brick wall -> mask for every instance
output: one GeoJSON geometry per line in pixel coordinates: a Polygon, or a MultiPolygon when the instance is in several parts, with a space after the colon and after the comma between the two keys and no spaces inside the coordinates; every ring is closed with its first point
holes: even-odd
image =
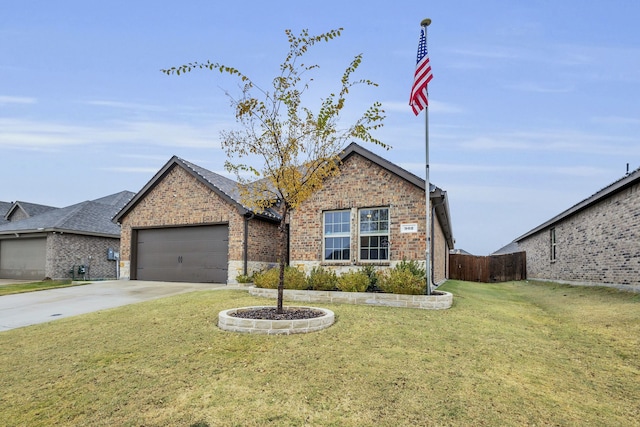
{"type": "Polygon", "coordinates": [[[543,279],[588,284],[605,285],[640,291],[640,184],[636,184],[574,215],[555,225],[556,243],[556,261],[550,260],[550,232],[548,228],[519,242],[520,247],[526,251],[527,265],[527,277],[534,279],[543,279]]]}
{"type": "Polygon", "coordinates": [[[278,244],[280,237],[277,224],[255,218],[248,221],[248,228],[249,232],[248,239],[248,260],[253,261],[272,263],[277,262],[279,258],[278,249],[278,244]]]}
{"type": "Polygon", "coordinates": [[[432,215],[434,232],[433,243],[433,282],[439,284],[447,280],[449,256],[449,248],[445,238],[444,233],[436,216],[432,215]]]}
{"type": "MultiPolygon", "coordinates": [[[[244,218],[235,206],[227,202],[181,167],[177,166],[169,171],[132,210],[122,219],[121,254],[122,278],[129,277],[131,254],[131,236],[133,228],[138,228],[195,224],[229,223],[229,229],[229,283],[233,283],[244,258],[244,218]]],[[[273,262],[272,243],[277,225],[255,218],[249,221],[249,260],[253,262],[273,262]]]]}
{"type": "Polygon", "coordinates": [[[107,250],[111,248],[118,252],[120,239],[113,238],[89,236],[66,233],[50,233],[47,237],[46,276],[55,279],[64,279],[72,277],[70,270],[75,266],[77,278],[77,267],[82,264],[89,267],[87,277],[93,279],[116,279],[116,261],[107,260],[107,250]]]}
{"type": "MultiPolygon", "coordinates": [[[[339,271],[364,265],[357,258],[357,208],[378,207],[390,207],[390,261],[375,263],[383,267],[392,266],[403,259],[423,262],[425,254],[425,195],[423,190],[358,155],[353,155],[344,162],[339,176],[328,179],[323,187],[291,214],[290,229],[290,256],[291,264],[305,270],[309,270],[316,265],[337,266],[339,271]],[[352,260],[345,262],[322,262],[323,218],[323,210],[351,209],[351,246],[352,260]],[[400,233],[400,226],[404,223],[413,223],[418,225],[418,233],[400,233]]],[[[446,273],[446,259],[448,255],[441,228],[436,225],[435,245],[438,250],[435,254],[434,271],[438,279],[442,281],[446,273]]]]}

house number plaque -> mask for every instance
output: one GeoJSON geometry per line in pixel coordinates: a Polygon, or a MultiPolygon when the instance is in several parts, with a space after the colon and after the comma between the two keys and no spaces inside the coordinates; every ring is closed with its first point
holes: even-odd
{"type": "Polygon", "coordinates": [[[401,233],[417,233],[418,231],[418,224],[416,223],[408,223],[406,224],[401,224],[401,233]]]}

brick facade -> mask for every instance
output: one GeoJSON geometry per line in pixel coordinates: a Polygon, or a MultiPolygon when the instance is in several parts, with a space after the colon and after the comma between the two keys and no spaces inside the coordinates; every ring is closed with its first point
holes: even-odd
{"type": "MultiPolygon", "coordinates": [[[[343,162],[340,175],[327,180],[323,187],[291,214],[290,225],[290,264],[308,272],[315,266],[322,265],[340,271],[357,268],[369,263],[381,268],[391,267],[402,260],[416,260],[424,264],[425,252],[425,195],[424,190],[364,157],[359,155],[352,155],[343,162]],[[358,256],[358,208],[388,207],[390,218],[390,252],[388,261],[359,261],[358,256]],[[323,261],[323,212],[331,210],[347,210],[351,210],[351,261],[323,261]],[[401,233],[401,224],[417,224],[417,233],[401,233]]],[[[434,282],[439,283],[446,279],[449,249],[440,226],[434,217],[434,282]]]]}
{"type": "Polygon", "coordinates": [[[84,264],[88,269],[85,278],[93,280],[100,279],[116,279],[116,261],[107,259],[107,252],[109,248],[119,251],[119,238],[113,238],[81,235],[66,233],[49,233],[47,237],[46,264],[46,276],[55,279],[65,279],[72,278],[71,269],[75,267],[75,278],[78,279],[77,267],[84,264]]]}
{"type": "MultiPolygon", "coordinates": [[[[228,283],[234,283],[237,275],[243,273],[244,257],[244,235],[245,219],[238,209],[188,172],[183,167],[175,166],[160,178],[144,197],[139,200],[138,204],[121,219],[121,278],[129,278],[131,269],[132,229],[203,224],[228,224],[229,230],[228,258],[229,264],[229,272],[228,283]]],[[[261,264],[276,261],[270,250],[276,225],[257,218],[249,220],[249,259],[256,270],[261,264]]]]}
{"type": "Polygon", "coordinates": [[[611,286],[640,292],[640,183],[636,183],[570,216],[518,241],[520,249],[526,251],[527,263],[527,277],[534,279],[541,279],[583,284],[611,286]],[[550,229],[555,227],[556,245],[556,259],[551,261],[550,229]]]}

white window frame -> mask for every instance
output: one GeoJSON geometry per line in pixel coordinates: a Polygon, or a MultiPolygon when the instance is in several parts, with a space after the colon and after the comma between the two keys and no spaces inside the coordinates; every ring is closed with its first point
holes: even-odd
{"type": "MultiPolygon", "coordinates": [[[[332,262],[341,263],[350,262],[353,255],[351,245],[352,241],[351,236],[351,230],[352,226],[351,221],[351,210],[347,209],[343,209],[341,210],[335,210],[323,211],[322,216],[322,262],[332,262]],[[345,258],[335,259],[326,257],[326,245],[327,239],[334,239],[332,238],[348,239],[348,245],[341,250],[348,249],[349,251],[349,256],[345,258]],[[332,231],[327,234],[327,214],[337,214],[335,213],[348,214],[348,231],[342,231],[336,232],[332,231]]],[[[345,224],[345,222],[341,222],[338,224],[345,224]]],[[[331,223],[335,225],[339,223],[331,223]]]]}
{"type": "Polygon", "coordinates": [[[557,259],[557,244],[556,229],[555,227],[550,229],[550,261],[554,263],[557,259]]]}
{"type": "MultiPolygon", "coordinates": [[[[390,207],[386,206],[379,207],[359,208],[357,212],[358,217],[357,254],[359,261],[364,263],[371,262],[369,263],[386,262],[390,261],[390,234],[391,228],[390,207]],[[382,211],[386,211],[386,230],[363,231],[362,213],[369,211],[382,211]],[[362,246],[362,237],[378,237],[383,240],[375,247],[380,251],[384,249],[386,255],[385,259],[380,257],[380,252],[378,252],[378,258],[374,259],[370,259],[371,249],[369,249],[368,256],[364,258],[362,256],[363,247],[362,246]],[[386,244],[383,243],[384,240],[386,244]]],[[[377,223],[381,224],[385,222],[378,220],[377,223]]]]}

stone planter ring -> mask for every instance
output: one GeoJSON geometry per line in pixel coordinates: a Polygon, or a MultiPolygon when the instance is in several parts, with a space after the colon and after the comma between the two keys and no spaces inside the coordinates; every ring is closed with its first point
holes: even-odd
{"type": "Polygon", "coordinates": [[[264,308],[271,308],[272,306],[265,307],[259,306],[257,307],[249,307],[235,308],[219,312],[218,319],[218,327],[223,330],[227,331],[257,334],[268,334],[268,335],[306,333],[318,331],[327,328],[333,324],[335,320],[335,316],[333,311],[327,309],[315,307],[295,307],[309,309],[323,313],[321,316],[307,319],[285,320],[276,320],[254,319],[232,316],[237,312],[248,310],[264,308]]]}

